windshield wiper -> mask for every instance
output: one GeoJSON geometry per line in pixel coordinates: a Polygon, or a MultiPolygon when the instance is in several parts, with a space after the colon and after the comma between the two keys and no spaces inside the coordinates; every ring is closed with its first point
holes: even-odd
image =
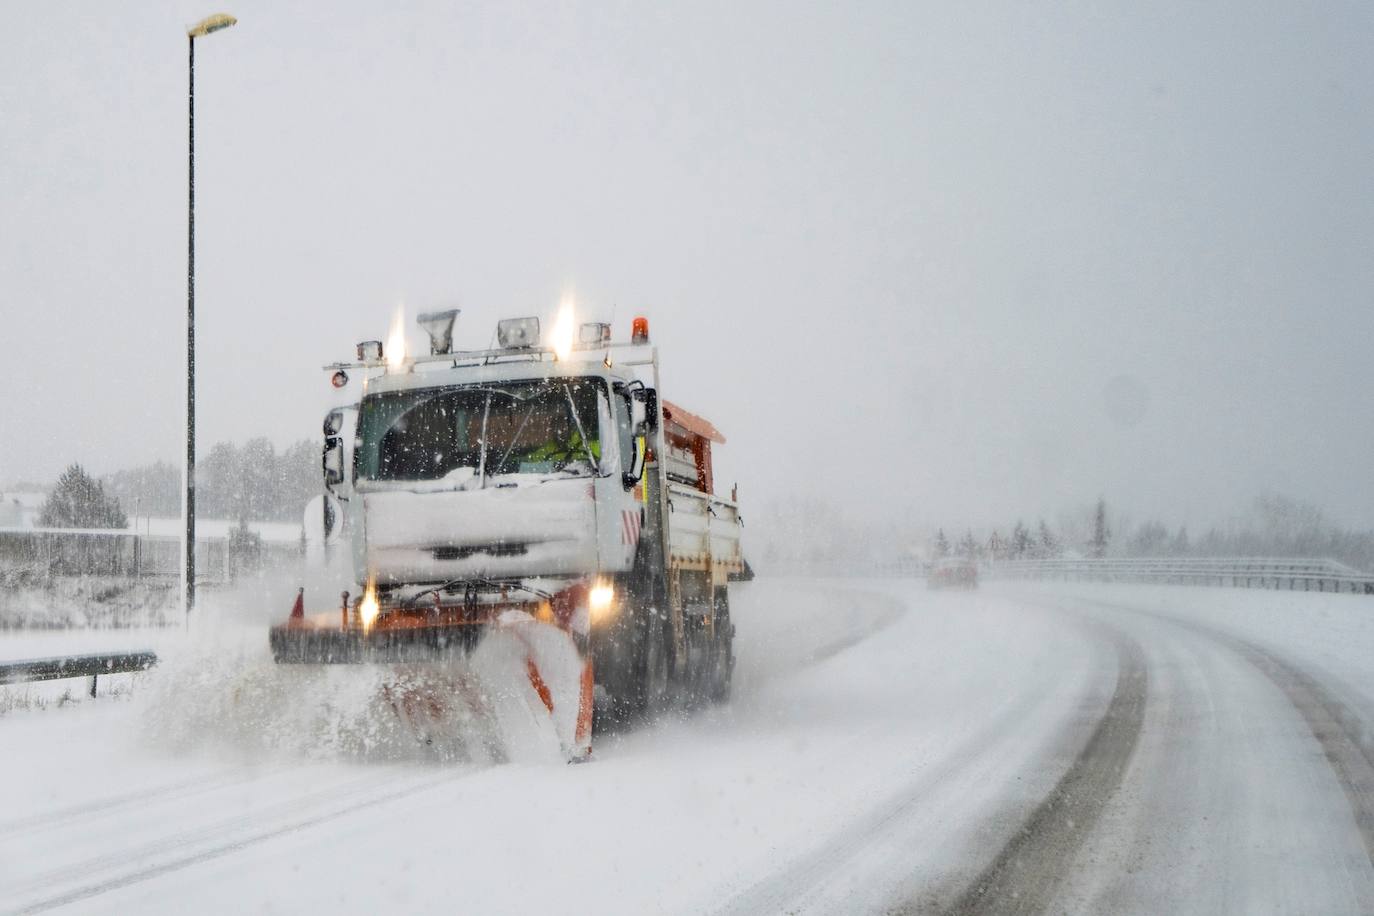
{"type": "Polygon", "coordinates": [[[565,382],[564,387],[569,407],[581,441],[595,476],[601,476],[599,463],[592,452],[589,441],[572,397],[570,385],[565,382]]]}
{"type": "Polygon", "coordinates": [[[488,447],[488,438],[487,431],[492,395],[501,394],[518,401],[523,400],[512,392],[497,388],[483,388],[474,390],[484,391],[486,395],[484,406],[480,439],[481,447],[479,458],[479,489],[485,488],[486,470],[486,459],[488,447]]]}
{"type": "Polygon", "coordinates": [[[492,392],[487,390],[484,406],[481,433],[481,447],[479,459],[479,489],[485,488],[487,441],[487,425],[489,416],[492,392]]]}
{"type": "Polygon", "coordinates": [[[527,409],[516,432],[512,438],[511,443],[496,466],[498,472],[505,467],[505,463],[512,453],[531,416],[533,415],[536,404],[532,402],[527,409]]]}

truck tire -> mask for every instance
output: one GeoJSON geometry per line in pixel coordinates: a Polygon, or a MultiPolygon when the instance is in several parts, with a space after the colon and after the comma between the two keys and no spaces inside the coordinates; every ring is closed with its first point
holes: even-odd
{"type": "Polygon", "coordinates": [[[638,612],[635,627],[633,655],[628,678],[612,696],[614,718],[625,723],[657,715],[671,705],[672,692],[671,673],[672,667],[671,642],[666,636],[666,622],[653,607],[638,612]]]}
{"type": "Polygon", "coordinates": [[[712,702],[720,703],[728,701],[731,694],[734,663],[733,641],[735,630],[729,614],[728,590],[725,588],[715,589],[715,618],[714,625],[715,637],[711,655],[710,669],[706,685],[706,692],[712,702]]]}
{"type": "Polygon", "coordinates": [[[613,695],[614,716],[623,722],[657,715],[672,704],[673,693],[673,643],[669,635],[668,616],[664,611],[667,606],[667,590],[661,575],[655,573],[651,552],[642,541],[635,569],[627,581],[628,609],[632,616],[628,629],[629,653],[626,676],[613,695]]]}
{"type": "Polygon", "coordinates": [[[648,616],[650,623],[644,649],[644,662],[641,692],[643,697],[642,712],[650,716],[658,715],[671,706],[673,697],[672,682],[673,653],[667,618],[655,608],[648,616]]]}

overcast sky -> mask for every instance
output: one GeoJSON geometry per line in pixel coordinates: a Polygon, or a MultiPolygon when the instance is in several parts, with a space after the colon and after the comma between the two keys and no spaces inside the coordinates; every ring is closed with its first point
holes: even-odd
{"type": "MultiPolygon", "coordinates": [[[[315,438],[331,395],[321,363],[349,356],[355,340],[383,336],[392,311],[462,306],[458,345],[486,346],[498,317],[553,313],[562,291],[572,289],[585,319],[649,316],[664,359],[664,396],[712,419],[730,439],[719,462],[747,505],[803,491],[841,499],[861,515],[958,526],[1053,513],[1101,495],[1126,511],[1199,526],[1231,514],[1264,489],[1316,502],[1344,523],[1374,526],[1374,315],[1374,5],[1363,3],[865,3],[405,4],[233,2],[239,25],[197,43],[199,441],[315,438]]],[[[0,482],[52,478],[72,460],[101,472],[179,455],[184,419],[186,26],[216,9],[193,3],[6,3],[0,35],[0,344],[6,363],[0,408],[0,482]]]]}

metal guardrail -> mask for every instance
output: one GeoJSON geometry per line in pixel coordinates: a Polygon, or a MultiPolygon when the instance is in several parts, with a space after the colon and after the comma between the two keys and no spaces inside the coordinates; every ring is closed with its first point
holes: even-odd
{"type": "Polygon", "coordinates": [[[90,696],[96,697],[97,676],[121,673],[141,672],[157,664],[157,655],[151,651],[95,654],[0,662],[0,685],[80,677],[91,677],[90,696]]]}
{"type": "Polygon", "coordinates": [[[1334,560],[1295,558],[1104,558],[1100,559],[1057,559],[1010,561],[987,565],[985,573],[989,578],[1005,578],[1184,584],[1374,594],[1374,575],[1362,573],[1334,560]]]}

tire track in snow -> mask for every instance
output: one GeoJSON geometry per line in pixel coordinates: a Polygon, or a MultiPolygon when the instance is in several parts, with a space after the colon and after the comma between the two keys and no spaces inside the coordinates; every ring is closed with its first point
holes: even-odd
{"type": "MultiPolygon", "coordinates": [[[[251,829],[262,813],[251,810],[246,813],[217,819],[197,826],[171,831],[73,862],[64,862],[46,871],[30,876],[28,880],[5,888],[8,901],[44,893],[49,888],[64,888],[71,880],[114,871],[181,851],[189,847],[230,834],[251,829]]],[[[290,814],[361,793],[369,782],[367,778],[354,778],[342,784],[283,799],[273,810],[279,815],[290,814]]],[[[174,825],[179,822],[175,819],[167,823],[174,825]]]]}
{"type": "Polygon", "coordinates": [[[1020,694],[952,753],[947,755],[933,767],[874,805],[841,834],[735,895],[714,911],[717,916],[740,916],[768,912],[796,912],[807,892],[843,871],[848,863],[861,854],[888,830],[912,815],[924,802],[931,789],[959,776],[971,763],[993,755],[1015,728],[1049,697],[1053,683],[1047,680],[1020,694]]]}
{"type": "Polygon", "coordinates": [[[137,806],[149,801],[160,802],[178,799],[250,781],[255,778],[252,774],[230,772],[208,777],[202,776],[169,782],[133,792],[110,796],[52,811],[0,822],[0,835],[20,831],[35,831],[51,829],[74,821],[106,816],[121,809],[137,806]]]}
{"type": "Polygon", "coordinates": [[[1247,640],[1201,624],[1155,613],[1143,608],[1094,601],[1098,606],[1148,616],[1179,626],[1232,651],[1254,666],[1282,691],[1302,717],[1315,737],[1349,802],[1370,863],[1374,866],[1374,736],[1361,715],[1332,689],[1300,667],[1247,640]]]}
{"type": "MultiPolygon", "coordinates": [[[[1374,728],[1366,714],[1342,698],[1341,686],[1311,673],[1299,663],[1285,659],[1274,651],[1228,631],[1147,607],[1091,598],[1074,597],[1073,601],[1082,609],[1094,609],[1143,617],[1167,627],[1176,627],[1237,658],[1254,669],[1283,694],[1311,733],[1346,799],[1366,858],[1374,867],[1374,728]]],[[[1371,899],[1366,895],[1357,910],[1365,912],[1371,899]]]]}
{"type": "Polygon", "coordinates": [[[1312,730],[1349,801],[1370,862],[1374,866],[1374,748],[1369,745],[1360,716],[1337,696],[1304,671],[1250,644],[1237,640],[1225,640],[1282,689],[1312,730]]]}
{"type": "MultiPolygon", "coordinates": [[[[1066,773],[978,877],[945,910],[952,915],[1041,913],[1049,907],[1069,865],[1120,785],[1143,728],[1148,679],[1144,653],[1139,643],[1124,633],[1112,631],[1119,663],[1116,687],[1104,713],[1066,773]]],[[[920,912],[920,905],[894,909],[895,913],[920,912]]]]}
{"type": "Polygon", "coordinates": [[[248,847],[419,793],[475,775],[482,770],[474,770],[457,776],[451,772],[410,783],[400,788],[377,794],[377,777],[369,776],[295,800],[286,806],[294,812],[367,794],[364,800],[331,807],[256,830],[251,829],[260,819],[259,815],[249,814],[221,820],[205,828],[179,833],[134,850],[126,850],[65,866],[39,878],[23,890],[12,892],[6,903],[11,903],[22,893],[48,892],[52,895],[20,904],[17,908],[3,910],[8,914],[36,913],[67,905],[239,851],[248,847]],[[212,845],[105,879],[78,885],[54,893],[63,877],[86,875],[144,858],[162,855],[207,842],[212,845]]]}

